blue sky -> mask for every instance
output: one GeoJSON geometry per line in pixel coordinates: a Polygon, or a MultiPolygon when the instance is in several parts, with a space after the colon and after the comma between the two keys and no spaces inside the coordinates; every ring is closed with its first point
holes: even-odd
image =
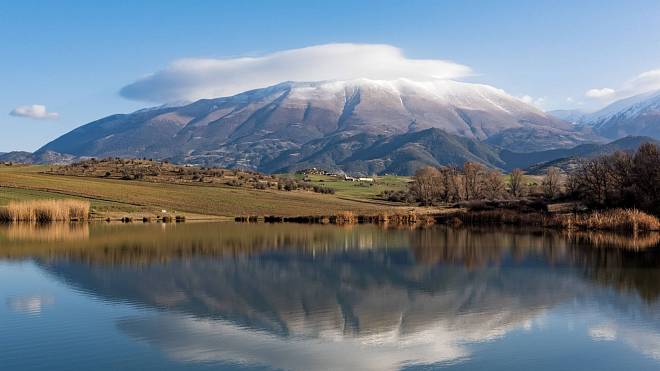
{"type": "MultiPolygon", "coordinates": [[[[631,94],[656,76],[660,63],[660,1],[357,1],[139,1],[131,2],[29,1],[4,1],[0,9],[0,137],[0,151],[33,150],[77,126],[110,114],[127,112],[161,103],[153,100],[154,92],[135,94],[129,100],[118,93],[121,89],[150,74],[165,70],[177,60],[192,58],[220,59],[247,56],[267,56],[280,51],[333,43],[384,44],[400,49],[405,58],[451,61],[472,71],[461,80],[490,84],[547,109],[580,107],[594,109],[617,97],[631,94]]],[[[155,89],[162,81],[156,81],[148,89],[155,89]]],[[[281,70],[274,78],[287,75],[281,70]]]]}

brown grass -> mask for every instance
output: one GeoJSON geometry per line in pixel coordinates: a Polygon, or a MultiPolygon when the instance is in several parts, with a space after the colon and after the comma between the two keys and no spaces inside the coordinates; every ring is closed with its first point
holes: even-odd
{"type": "Polygon", "coordinates": [[[88,219],[90,210],[90,203],[87,201],[63,199],[57,200],[12,201],[4,208],[0,208],[0,221],[9,222],[40,222],[67,221],[79,221],[88,219]]]}
{"type": "Polygon", "coordinates": [[[660,230],[660,220],[656,217],[635,209],[615,209],[602,212],[594,212],[586,214],[575,214],[556,216],[555,221],[562,227],[567,229],[590,230],[603,230],[632,232],[645,231],[656,231],[660,230]]]}
{"type": "MultiPolygon", "coordinates": [[[[600,212],[550,215],[536,212],[532,213],[523,213],[506,209],[502,210],[491,210],[467,212],[445,215],[443,219],[450,224],[454,219],[469,225],[502,224],[511,225],[545,227],[572,230],[598,230],[628,232],[655,231],[660,231],[660,220],[656,217],[635,209],[616,209],[600,212]]],[[[438,220],[442,221],[443,217],[438,220]]]]}

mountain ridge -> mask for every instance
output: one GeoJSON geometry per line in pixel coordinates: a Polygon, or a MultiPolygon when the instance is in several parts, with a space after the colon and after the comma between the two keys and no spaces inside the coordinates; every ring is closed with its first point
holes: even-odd
{"type": "MultiPolygon", "coordinates": [[[[577,130],[569,123],[554,118],[497,88],[485,85],[443,80],[419,82],[405,79],[391,80],[356,79],[343,81],[285,82],[264,88],[247,91],[233,96],[201,100],[182,106],[164,106],[109,116],[79,127],[47,144],[36,152],[37,156],[48,151],[79,157],[145,157],[212,166],[244,168],[267,172],[296,167],[295,161],[313,165],[309,159],[318,158],[318,163],[336,167],[351,168],[346,159],[386,138],[438,128],[449,135],[470,139],[466,142],[435,133],[430,135],[452,145],[459,153],[456,158],[472,157],[467,147],[478,148],[476,142],[506,148],[521,148],[527,150],[565,148],[600,139],[587,130],[577,130]],[[315,157],[313,151],[321,151],[315,157]]],[[[431,148],[427,140],[425,150],[413,151],[411,146],[406,147],[409,155],[414,154],[430,159],[425,151],[431,148]]],[[[380,168],[373,157],[371,163],[367,168],[380,168]]],[[[493,156],[483,162],[497,166],[493,156]]],[[[409,140],[426,140],[412,135],[409,140]]]]}
{"type": "Polygon", "coordinates": [[[594,112],[588,113],[577,110],[559,110],[547,112],[555,117],[574,123],[577,127],[590,128],[597,134],[610,140],[614,140],[629,136],[646,136],[660,139],[660,90],[654,90],[617,100],[594,112]]]}

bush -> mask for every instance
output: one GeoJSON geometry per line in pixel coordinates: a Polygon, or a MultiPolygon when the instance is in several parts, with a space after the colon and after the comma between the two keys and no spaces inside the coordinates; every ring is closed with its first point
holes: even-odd
{"type": "Polygon", "coordinates": [[[332,188],[327,187],[318,185],[313,185],[313,190],[315,193],[328,194],[335,194],[336,190],[332,188]]]}
{"type": "Polygon", "coordinates": [[[392,202],[411,203],[415,201],[413,196],[409,192],[403,191],[385,190],[378,196],[382,199],[392,202]]]}

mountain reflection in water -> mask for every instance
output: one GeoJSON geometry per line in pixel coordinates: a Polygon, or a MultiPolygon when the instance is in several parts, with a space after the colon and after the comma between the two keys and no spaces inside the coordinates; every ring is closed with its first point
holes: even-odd
{"type": "Polygon", "coordinates": [[[655,234],[626,239],[600,234],[567,235],[562,233],[518,230],[446,228],[437,226],[425,229],[382,229],[375,226],[352,226],[246,225],[210,223],[171,225],[90,225],[82,238],[60,238],[56,244],[46,238],[29,238],[6,227],[0,230],[0,257],[13,260],[34,259],[38,266],[75,289],[108,302],[123,303],[157,310],[155,315],[128,315],[117,320],[116,327],[124,334],[157,347],[174,360],[184,362],[217,362],[299,370],[322,369],[392,369],[419,364],[459,364],[473,357],[472,345],[501,340],[514,331],[523,331],[542,322],[546,316],[571,304],[598,312],[605,321],[588,330],[593,341],[622,340],[631,350],[660,361],[660,251],[655,234]]]}

